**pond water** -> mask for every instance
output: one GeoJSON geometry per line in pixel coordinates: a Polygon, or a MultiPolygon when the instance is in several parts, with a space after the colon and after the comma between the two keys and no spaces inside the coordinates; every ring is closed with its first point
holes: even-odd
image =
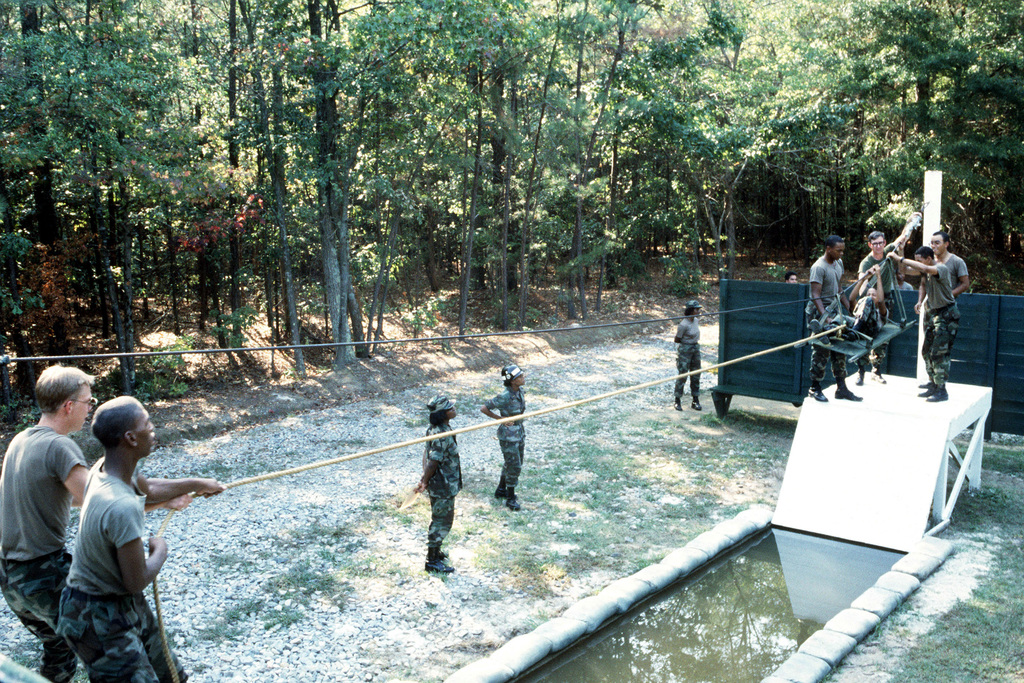
{"type": "Polygon", "coordinates": [[[682,683],[709,682],[721,683],[756,682],[775,671],[806,639],[889,570],[902,554],[774,528],[749,542],[608,625],[589,638],[547,661],[541,668],[517,680],[525,682],[617,683],[634,682],[682,683]]]}

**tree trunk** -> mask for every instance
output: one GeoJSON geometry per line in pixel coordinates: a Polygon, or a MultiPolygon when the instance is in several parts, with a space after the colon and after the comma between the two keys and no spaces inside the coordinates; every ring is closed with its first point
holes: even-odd
{"type": "MultiPolygon", "coordinates": [[[[113,322],[114,332],[119,353],[127,353],[125,334],[116,282],[110,261],[110,243],[101,203],[99,183],[94,181],[93,188],[93,202],[99,237],[101,261],[107,284],[107,290],[113,322]]],[[[119,359],[122,383],[121,390],[124,395],[131,395],[133,387],[133,367],[124,356],[119,359]]],[[[92,178],[98,178],[98,171],[95,151],[93,151],[91,159],[92,178]]]]}
{"type": "Polygon", "coordinates": [[[538,163],[540,139],[548,102],[547,97],[550,85],[559,42],[559,33],[556,32],[545,75],[545,79],[541,95],[542,101],[534,137],[530,168],[527,179],[527,189],[524,204],[524,214],[521,238],[521,248],[519,274],[519,329],[525,328],[526,323],[529,286],[529,257],[532,244],[532,225],[534,184],[538,163]]]}
{"type": "Polygon", "coordinates": [[[479,100],[482,83],[482,76],[475,68],[470,75],[470,85],[478,98],[474,150],[474,165],[468,222],[463,247],[462,273],[463,277],[460,295],[459,326],[459,335],[465,335],[466,317],[471,272],[473,244],[477,219],[478,201],[482,161],[481,160],[483,129],[482,104],[479,100]]]}
{"type": "MultiPolygon", "coordinates": [[[[337,88],[334,84],[338,76],[324,68],[317,68],[313,74],[313,85],[315,108],[315,128],[318,140],[316,172],[321,253],[324,272],[324,291],[330,322],[331,338],[334,343],[341,342],[346,329],[344,315],[343,291],[337,241],[340,198],[334,168],[338,161],[337,157],[338,113],[334,95],[337,88]]],[[[319,0],[307,0],[307,7],[311,38],[316,42],[322,38],[319,0]]],[[[344,361],[343,347],[334,347],[334,367],[339,370],[344,361]]]]}

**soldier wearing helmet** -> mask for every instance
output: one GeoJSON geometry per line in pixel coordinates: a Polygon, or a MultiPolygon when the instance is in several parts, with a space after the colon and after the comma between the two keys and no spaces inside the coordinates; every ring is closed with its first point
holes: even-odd
{"type": "MultiPolygon", "coordinates": [[[[422,477],[415,489],[416,492],[428,491],[431,505],[431,520],[428,532],[425,572],[451,573],[455,569],[446,562],[448,555],[441,550],[441,545],[451,529],[454,518],[454,499],[462,487],[461,465],[456,437],[450,434],[427,442],[424,448],[422,477]]],[[[455,403],[444,395],[436,395],[426,406],[430,414],[427,435],[442,434],[451,431],[449,421],[456,416],[455,403]]]]}
{"type": "MultiPolygon", "coordinates": [[[[678,344],[676,364],[678,374],[700,370],[701,366],[699,345],[700,333],[698,321],[696,316],[703,306],[694,298],[686,303],[685,316],[679,324],[675,333],[674,342],[678,344]]],[[[697,411],[703,410],[699,401],[699,393],[700,373],[696,372],[690,376],[691,408],[697,411]]],[[[674,386],[674,406],[676,410],[682,410],[681,401],[685,387],[685,378],[678,378],[674,386]]]]}
{"type": "MultiPolygon", "coordinates": [[[[521,421],[514,421],[499,425],[497,434],[504,461],[499,482],[494,494],[496,498],[505,499],[505,504],[511,511],[519,511],[521,507],[515,489],[518,484],[524,456],[525,430],[521,421]]],[[[522,388],[525,383],[525,373],[514,363],[502,368],[501,373],[505,388],[502,393],[487,401],[481,409],[482,414],[494,419],[520,415],[525,412],[525,400],[522,388]]]]}

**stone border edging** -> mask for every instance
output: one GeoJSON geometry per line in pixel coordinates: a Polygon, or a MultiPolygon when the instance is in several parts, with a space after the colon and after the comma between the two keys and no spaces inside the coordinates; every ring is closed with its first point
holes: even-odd
{"type": "Polygon", "coordinates": [[[890,571],[884,574],[852,603],[851,607],[839,613],[803,643],[795,653],[770,675],[763,679],[761,683],[817,683],[823,680],[860,641],[869,634],[911,595],[952,553],[953,547],[950,542],[932,537],[924,537],[913,546],[908,554],[895,563],[890,571]]]}
{"type": "Polygon", "coordinates": [[[661,561],[608,585],[596,595],[585,598],[572,605],[559,617],[547,621],[529,633],[514,637],[489,656],[470,663],[447,678],[444,683],[504,683],[526,671],[551,654],[558,653],[599,628],[609,620],[627,611],[644,599],[692,573],[723,552],[768,527],[773,514],[768,508],[753,507],[699,535],[684,547],[672,552],[661,561]]]}

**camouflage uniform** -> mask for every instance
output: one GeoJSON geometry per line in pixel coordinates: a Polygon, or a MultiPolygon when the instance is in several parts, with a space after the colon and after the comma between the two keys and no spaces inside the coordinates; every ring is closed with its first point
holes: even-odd
{"type": "MultiPolygon", "coordinates": [[[[882,287],[886,307],[891,320],[896,315],[897,307],[896,300],[894,267],[891,262],[885,255],[881,261],[876,261],[870,252],[861,262],[859,266],[859,274],[862,275],[875,265],[881,264],[879,276],[879,283],[882,287]]],[[[870,366],[876,374],[881,374],[881,368],[887,355],[888,342],[872,348],[869,356],[863,356],[857,361],[858,369],[863,372],[867,371],[870,366]]],[[[883,249],[883,254],[887,254],[895,250],[895,244],[889,244],[883,249]]],[[[903,320],[893,321],[902,324],[903,320]]],[[[866,284],[864,290],[868,289],[866,284]]]]}
{"type": "MultiPolygon", "coordinates": [[[[832,300],[841,290],[841,280],[843,272],[843,264],[841,258],[829,264],[826,257],[822,255],[812,266],[809,278],[809,282],[821,284],[820,296],[823,306],[827,307],[832,300]]],[[[813,383],[820,383],[824,378],[826,369],[830,359],[834,378],[839,383],[847,377],[846,358],[843,354],[818,346],[813,346],[810,370],[810,378],[813,383]]],[[[814,301],[809,301],[806,307],[808,323],[820,315],[814,301]]]]}
{"type": "MultiPolygon", "coordinates": [[[[679,341],[676,361],[677,375],[701,369],[701,364],[699,344],[700,332],[696,318],[684,318],[677,326],[675,337],[679,341]]],[[[699,395],[700,373],[694,373],[689,379],[691,395],[695,398],[699,395]]],[[[674,398],[678,402],[683,395],[686,382],[685,377],[675,380],[674,389],[674,398]]],[[[693,308],[700,308],[698,301],[691,301],[686,305],[694,304],[693,308]]]]}
{"type": "MultiPolygon", "coordinates": [[[[507,487],[513,488],[517,486],[523,463],[525,450],[525,428],[521,422],[513,422],[499,425],[497,434],[504,461],[501,477],[507,487]]],[[[502,417],[508,417],[522,414],[525,410],[525,400],[523,390],[521,386],[516,392],[507,387],[501,394],[483,404],[488,410],[495,411],[502,417]]]]}
{"type": "Polygon", "coordinates": [[[944,387],[948,379],[951,351],[959,326],[960,314],[952,293],[953,283],[953,272],[946,264],[937,264],[937,275],[924,274],[924,285],[926,294],[927,316],[924,327],[924,338],[921,351],[930,380],[936,387],[944,387]]]}
{"type": "Polygon", "coordinates": [[[958,331],[960,314],[955,303],[954,304],[934,313],[930,312],[925,325],[925,333],[922,349],[922,353],[929,378],[936,386],[941,387],[945,385],[948,379],[952,347],[958,331]]]}
{"type": "MultiPolygon", "coordinates": [[[[94,596],[67,586],[61,598],[61,618],[57,632],[73,642],[76,651],[88,670],[91,683],[167,683],[173,680],[165,658],[158,623],[142,593],[119,596],[94,596]]],[[[187,682],[187,676],[172,651],[172,657],[179,681],[187,682]]]]}
{"type": "MultiPolygon", "coordinates": [[[[431,505],[431,521],[428,532],[427,548],[440,548],[452,527],[454,516],[454,505],[455,497],[462,488],[462,474],[458,446],[455,436],[444,436],[427,442],[424,458],[438,462],[438,468],[430,479],[427,484],[431,505]]],[[[442,434],[452,430],[448,423],[429,427],[426,435],[442,434]]]]}
{"type": "Polygon", "coordinates": [[[43,646],[43,656],[40,674],[54,683],[65,683],[74,677],[77,666],[77,658],[62,637],[55,633],[59,617],[59,599],[65,584],[71,561],[71,555],[62,550],[27,561],[0,560],[0,588],[10,608],[32,634],[39,638],[43,646]]]}

